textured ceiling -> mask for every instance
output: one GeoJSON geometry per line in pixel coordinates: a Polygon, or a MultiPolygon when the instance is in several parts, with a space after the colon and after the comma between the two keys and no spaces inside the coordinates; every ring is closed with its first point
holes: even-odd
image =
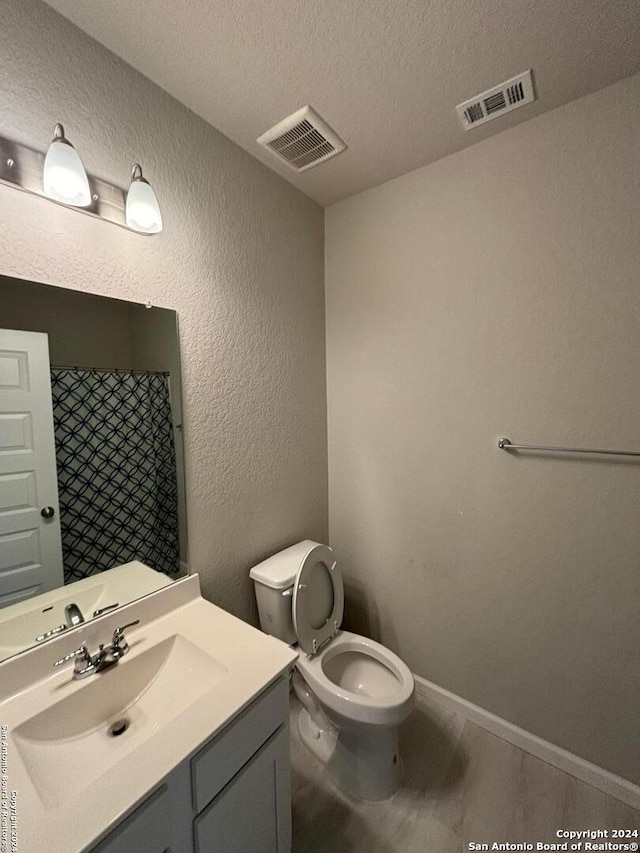
{"type": "Polygon", "coordinates": [[[433,161],[545,111],[640,71],[640,0],[390,0],[178,0],[48,0],[53,7],[323,206],[433,161]],[[299,175],[264,151],[255,141],[263,131],[309,102],[350,146],[343,154],[299,175]],[[533,68],[539,101],[465,134],[458,123],[454,105],[528,68],[533,68]]]}

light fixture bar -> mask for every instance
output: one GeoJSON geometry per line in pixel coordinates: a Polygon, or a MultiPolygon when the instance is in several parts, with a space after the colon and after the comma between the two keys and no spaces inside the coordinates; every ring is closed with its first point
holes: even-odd
{"type": "Polygon", "coordinates": [[[125,207],[126,203],[126,190],[87,174],[92,194],[92,202],[89,208],[71,207],[49,197],[44,193],[42,179],[45,156],[44,154],[0,135],[0,184],[40,197],[51,203],[90,217],[108,222],[137,234],[144,233],[129,227],[126,223],[125,207]]]}

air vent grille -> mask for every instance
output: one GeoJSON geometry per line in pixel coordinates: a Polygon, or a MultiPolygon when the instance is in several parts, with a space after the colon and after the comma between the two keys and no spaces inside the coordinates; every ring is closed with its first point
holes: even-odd
{"type": "Polygon", "coordinates": [[[505,96],[503,91],[500,91],[483,100],[487,116],[505,108],[506,104],[505,96]]]}
{"type": "Polygon", "coordinates": [[[306,106],[282,121],[258,138],[257,142],[272,152],[297,171],[302,171],[320,163],[339,153],[345,149],[346,145],[320,116],[311,107],[306,106]]]}
{"type": "Polygon", "coordinates": [[[291,144],[302,137],[309,132],[313,131],[313,127],[307,120],[303,120],[290,130],[277,137],[275,139],[268,143],[272,149],[277,151],[291,144]]]}
{"type": "Polygon", "coordinates": [[[479,95],[457,106],[458,115],[464,129],[468,130],[483,124],[497,117],[535,100],[535,95],[530,69],[522,74],[486,91],[479,95]]]}
{"type": "Polygon", "coordinates": [[[525,98],[524,88],[521,80],[517,84],[508,86],[507,89],[507,96],[510,104],[515,104],[521,101],[525,98]]]}

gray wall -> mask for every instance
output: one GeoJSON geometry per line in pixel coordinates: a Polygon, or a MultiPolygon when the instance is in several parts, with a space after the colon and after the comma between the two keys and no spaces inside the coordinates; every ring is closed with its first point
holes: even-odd
{"type": "Polygon", "coordinates": [[[252,563],[301,538],[327,538],[326,410],[323,275],[323,212],[319,207],[113,55],[37,0],[4,0],[0,34],[0,134],[44,151],[56,121],[61,121],[91,174],[126,187],[133,162],[140,161],[159,198],[166,228],[161,235],[146,238],[0,186],[0,273],[121,298],[152,303],[178,311],[181,336],[190,568],[200,573],[206,596],[244,618],[255,617],[253,593],[247,574],[252,563]]]}
{"type": "Polygon", "coordinates": [[[43,287],[39,285],[25,284],[23,280],[6,277],[0,274],[0,327],[5,328],[48,333],[49,363],[54,366],[110,367],[129,370],[133,367],[131,317],[131,303],[121,301],[99,299],[59,287],[43,287]]]}
{"type": "Polygon", "coordinates": [[[509,456],[495,447],[500,435],[518,442],[640,449],[640,75],[509,130],[463,152],[333,206],[326,211],[326,258],[329,428],[330,540],[342,561],[347,580],[347,613],[354,628],[370,631],[398,652],[415,672],[529,730],[633,781],[640,782],[639,740],[640,466],[632,461],[509,456]]]}

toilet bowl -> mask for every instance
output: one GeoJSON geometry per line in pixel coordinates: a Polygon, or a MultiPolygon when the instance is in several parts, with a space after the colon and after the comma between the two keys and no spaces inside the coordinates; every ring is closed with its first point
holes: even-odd
{"type": "Polygon", "coordinates": [[[333,551],[327,546],[306,540],[275,555],[252,569],[250,575],[255,584],[261,626],[263,630],[292,645],[297,644],[299,655],[292,684],[303,706],[297,720],[302,742],[324,763],[335,782],[349,794],[368,800],[383,800],[393,795],[402,780],[402,765],[398,744],[398,727],[413,708],[415,685],[410,669],[393,652],[377,642],[341,629],[344,601],[342,578],[333,551]]]}

